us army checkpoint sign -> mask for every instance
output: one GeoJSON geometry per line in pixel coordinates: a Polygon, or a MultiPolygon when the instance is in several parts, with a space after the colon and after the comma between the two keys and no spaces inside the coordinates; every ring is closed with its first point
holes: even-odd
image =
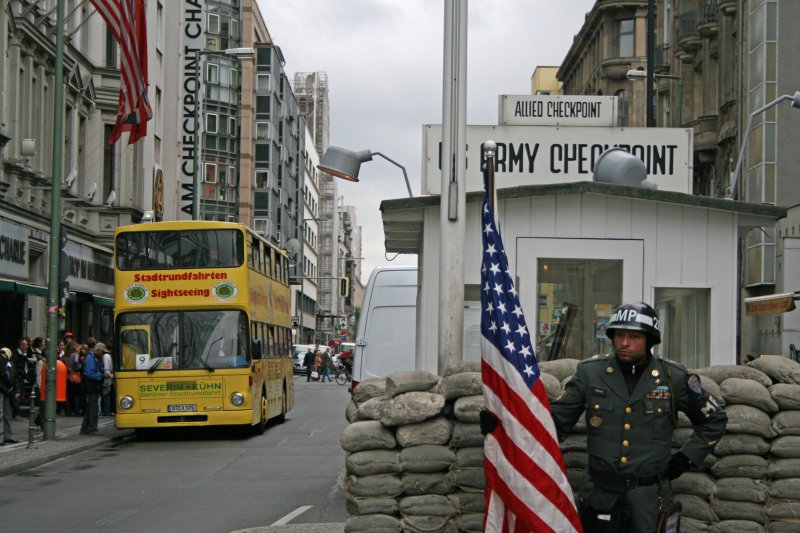
{"type": "MultiPolygon", "coordinates": [[[[497,143],[495,182],[497,189],[518,186],[564,183],[593,180],[592,170],[595,162],[606,148],[618,146],[638,157],[645,163],[649,179],[657,183],[659,190],[686,193],[691,193],[692,173],[692,130],[681,128],[640,128],[467,125],[466,144],[466,192],[482,191],[482,177],[480,169],[482,143],[490,139],[497,143]]],[[[441,187],[441,125],[423,125],[422,194],[439,195],[441,187]]]]}

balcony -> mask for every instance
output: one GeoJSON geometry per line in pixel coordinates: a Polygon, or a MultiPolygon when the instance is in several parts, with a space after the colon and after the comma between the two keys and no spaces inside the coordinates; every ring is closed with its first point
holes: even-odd
{"type": "Polygon", "coordinates": [[[600,77],[606,79],[618,81],[626,79],[627,71],[631,69],[631,58],[620,58],[616,59],[604,60],[599,67],[600,77]]]}
{"type": "Polygon", "coordinates": [[[703,0],[700,5],[697,14],[697,30],[700,35],[707,38],[715,36],[719,30],[718,16],[719,12],[718,0],[703,0]]]}
{"type": "Polygon", "coordinates": [[[682,49],[687,52],[693,52],[701,46],[702,42],[701,36],[697,30],[697,12],[679,14],[678,18],[677,37],[677,42],[682,49]]]}
{"type": "Polygon", "coordinates": [[[719,9],[722,13],[727,16],[731,16],[735,15],[738,9],[738,0],[718,0],[718,5],[719,9]]]}
{"type": "Polygon", "coordinates": [[[659,44],[655,46],[654,57],[654,73],[662,73],[669,72],[671,67],[671,54],[672,50],[670,44],[659,44]]]}

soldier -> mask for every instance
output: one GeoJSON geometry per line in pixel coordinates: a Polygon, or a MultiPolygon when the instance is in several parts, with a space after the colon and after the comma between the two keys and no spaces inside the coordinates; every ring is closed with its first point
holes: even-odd
{"type": "Polygon", "coordinates": [[[560,397],[552,403],[551,408],[559,439],[565,438],[584,410],[587,416],[588,480],[581,489],[579,507],[586,532],[636,532],[651,533],[657,531],[660,513],[672,501],[669,480],[675,479],[690,467],[700,464],[724,432],[728,416],[702,387],[699,378],[680,364],[652,355],[651,348],[662,341],[658,317],[653,308],[642,302],[621,305],[611,317],[605,334],[613,341],[614,355],[595,356],[582,361],[560,397]],[[676,425],[678,409],[687,414],[695,431],[678,452],[671,454],[672,432],[676,425]]]}

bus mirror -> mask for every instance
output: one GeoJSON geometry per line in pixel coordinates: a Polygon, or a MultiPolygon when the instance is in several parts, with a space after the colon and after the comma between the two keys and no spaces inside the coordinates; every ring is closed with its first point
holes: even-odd
{"type": "Polygon", "coordinates": [[[261,341],[259,340],[254,340],[252,343],[252,358],[255,359],[261,359],[261,341]]]}

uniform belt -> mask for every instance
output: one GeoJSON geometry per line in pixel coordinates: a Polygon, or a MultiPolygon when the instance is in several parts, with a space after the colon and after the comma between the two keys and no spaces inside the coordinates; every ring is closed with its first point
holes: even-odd
{"type": "Polygon", "coordinates": [[[615,493],[623,493],[636,488],[658,484],[666,479],[666,475],[642,476],[617,476],[590,471],[590,477],[593,483],[600,489],[615,493]]]}

